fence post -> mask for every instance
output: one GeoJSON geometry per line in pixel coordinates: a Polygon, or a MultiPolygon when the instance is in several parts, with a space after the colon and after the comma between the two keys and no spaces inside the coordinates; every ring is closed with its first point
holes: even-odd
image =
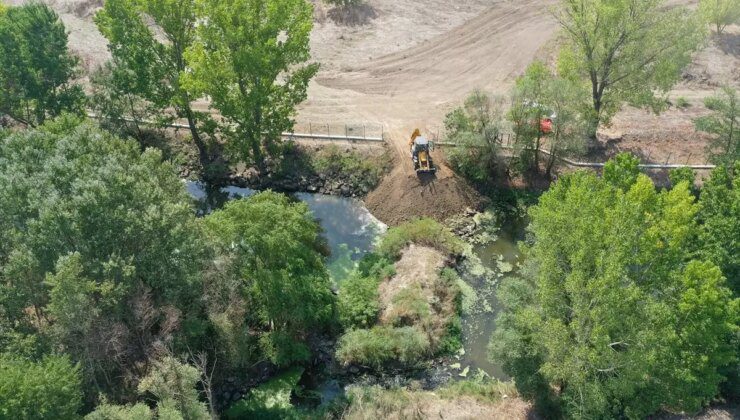
{"type": "Polygon", "coordinates": [[[311,137],[313,137],[312,130],[312,125],[310,121],[309,124],[309,133],[311,137]]]}

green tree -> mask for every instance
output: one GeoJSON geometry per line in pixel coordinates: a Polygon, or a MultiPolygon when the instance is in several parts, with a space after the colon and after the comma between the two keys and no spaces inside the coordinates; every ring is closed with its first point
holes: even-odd
{"type": "Polygon", "coordinates": [[[639,159],[630,153],[624,152],[618,154],[615,158],[611,159],[604,165],[603,174],[604,181],[624,191],[628,191],[637,180],[640,174],[639,165],[639,159]]]}
{"type": "Polygon", "coordinates": [[[712,161],[717,164],[731,165],[736,161],[740,160],[740,97],[735,89],[726,86],[719,95],[705,99],[705,106],[714,113],[694,120],[697,129],[714,135],[714,139],[710,144],[708,150],[712,161]]]}
{"type": "Polygon", "coordinates": [[[740,163],[736,163],[734,167],[719,167],[713,171],[710,178],[706,180],[701,190],[699,203],[701,207],[699,213],[700,230],[699,237],[699,252],[702,258],[712,261],[719,266],[737,296],[740,296],[740,261],[738,257],[740,253],[740,244],[738,240],[740,236],[740,163]]]}
{"type": "Polygon", "coordinates": [[[585,146],[586,122],[581,114],[585,101],[585,91],[580,84],[559,77],[551,72],[544,63],[537,61],[528,67],[523,76],[518,79],[512,95],[513,103],[508,116],[512,123],[515,137],[516,152],[524,168],[539,171],[540,165],[540,150],[547,149],[546,173],[549,178],[559,156],[581,152],[585,146]],[[547,133],[542,129],[541,122],[549,118],[552,122],[551,132],[547,133]]]}
{"type": "Polygon", "coordinates": [[[9,419],[78,419],[77,413],[82,404],[81,377],[79,368],[71,363],[68,357],[58,356],[48,356],[36,362],[7,355],[0,355],[0,418],[9,419]]]}
{"type": "Polygon", "coordinates": [[[317,73],[318,64],[305,64],[309,57],[309,37],[312,27],[312,5],[305,0],[198,0],[197,5],[203,21],[197,28],[199,38],[184,54],[193,70],[187,74],[187,86],[199,94],[209,96],[213,105],[225,119],[220,128],[232,153],[241,159],[263,165],[263,151],[273,155],[277,152],[282,132],[292,129],[296,105],[306,99],[309,80],[317,73]]]}
{"type": "Polygon", "coordinates": [[[197,318],[202,287],[200,273],[205,253],[189,197],[171,165],[162,161],[161,153],[151,149],[142,153],[135,142],[118,139],[94,126],[67,118],[45,124],[41,129],[15,133],[0,141],[0,300],[12,302],[14,316],[36,327],[37,332],[54,339],[54,346],[80,362],[89,394],[110,390],[126,393],[124,376],[140,376],[156,343],[185,344],[188,336],[178,330],[182,319],[197,318]]]}
{"type": "Polygon", "coordinates": [[[722,34],[726,27],[731,24],[740,23],[740,0],[701,0],[699,3],[699,12],[704,20],[715,27],[717,34],[722,34]]]}
{"type": "Polygon", "coordinates": [[[503,99],[494,97],[481,91],[474,91],[465,101],[463,106],[454,110],[447,115],[445,121],[448,142],[455,143],[456,147],[451,149],[448,153],[448,157],[453,167],[456,171],[472,181],[480,183],[486,181],[499,165],[499,154],[502,138],[504,120],[503,115],[503,99]]]}
{"type": "Polygon", "coordinates": [[[512,105],[508,116],[512,123],[515,140],[516,153],[519,157],[522,169],[539,171],[539,151],[542,140],[545,135],[540,126],[540,122],[546,117],[550,117],[551,113],[546,104],[541,103],[545,98],[548,83],[553,78],[543,61],[534,61],[526,70],[524,74],[517,81],[512,94],[512,105]]]}
{"type": "MultiPolygon", "coordinates": [[[[181,77],[189,67],[184,53],[195,41],[197,17],[195,0],[112,0],[104,2],[104,7],[95,15],[95,21],[100,31],[108,40],[108,45],[114,60],[113,75],[110,81],[115,82],[118,90],[122,95],[136,95],[152,103],[160,115],[167,116],[169,108],[174,110],[174,117],[187,119],[191,136],[198,149],[201,163],[204,169],[211,159],[202,132],[202,125],[209,122],[207,115],[193,110],[191,103],[193,97],[181,82],[181,77]],[[146,20],[148,16],[154,24],[156,29],[146,20]]],[[[160,119],[164,123],[171,121],[170,117],[160,119]]]]}
{"type": "Polygon", "coordinates": [[[562,51],[559,64],[561,74],[573,80],[580,80],[590,87],[592,101],[589,132],[594,139],[599,123],[608,123],[624,102],[635,106],[648,107],[657,112],[666,105],[664,95],[680,77],[681,71],[690,61],[690,57],[703,38],[697,19],[684,8],[667,8],[664,0],[561,0],[561,7],[554,13],[568,40],[562,51]]]}
{"type": "Polygon", "coordinates": [[[307,349],[300,339],[315,328],[322,327],[332,317],[334,301],[331,291],[329,275],[325,263],[326,245],[321,235],[320,226],[313,218],[305,203],[291,201],[290,197],[267,191],[247,199],[229,202],[224,208],[206,217],[205,224],[212,236],[220,253],[231,256],[242,279],[246,303],[256,317],[251,324],[263,331],[260,343],[265,353],[276,363],[284,364],[307,357],[307,349]]]}
{"type": "Polygon", "coordinates": [[[78,59],[70,54],[67,48],[67,35],[63,24],[55,12],[42,3],[33,2],[21,6],[8,8],[4,13],[0,12],[0,112],[19,122],[29,126],[35,126],[44,122],[46,118],[56,116],[64,112],[83,113],[84,94],[80,86],[70,82],[77,74],[78,59]]]}
{"type": "Polygon", "coordinates": [[[141,395],[149,394],[154,396],[156,400],[156,409],[152,410],[144,404],[140,403],[134,405],[122,406],[110,404],[105,400],[91,413],[85,416],[85,420],[144,420],[156,418],[160,419],[207,420],[211,419],[205,404],[199,400],[199,393],[197,385],[201,378],[198,369],[190,365],[181,363],[173,357],[167,356],[160,360],[155,362],[150,372],[139,383],[138,390],[141,395]]]}
{"type": "Polygon", "coordinates": [[[504,283],[500,296],[504,309],[491,342],[491,354],[514,378],[523,395],[543,401],[554,401],[568,418],[644,417],[662,408],[692,412],[697,411],[717,394],[719,385],[725,378],[721,370],[734,363],[738,355],[731,338],[738,333],[740,301],[733,298],[718,267],[712,263],[691,259],[691,244],[697,233],[695,218],[698,208],[685,182],[670,190],[657,191],[649,178],[640,174],[626,190],[584,171],[562,177],[530,211],[532,243],[525,249],[528,260],[522,280],[504,283]]]}

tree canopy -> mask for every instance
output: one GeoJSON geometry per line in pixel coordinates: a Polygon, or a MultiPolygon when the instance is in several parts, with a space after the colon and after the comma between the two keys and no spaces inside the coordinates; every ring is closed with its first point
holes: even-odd
{"type": "Polygon", "coordinates": [[[491,342],[491,354],[515,380],[523,395],[543,402],[552,401],[569,418],[619,417],[642,418],[662,408],[695,412],[717,394],[719,384],[725,379],[722,369],[737,361],[736,346],[731,339],[738,331],[740,300],[734,299],[718,266],[701,258],[693,260],[690,244],[698,232],[695,217],[699,209],[685,182],[670,190],[658,192],[647,176],[637,175],[629,185],[620,182],[615,185],[590,173],[580,172],[562,177],[530,211],[530,244],[525,251],[528,259],[522,279],[504,283],[499,297],[504,309],[491,342]]]}
{"type": "Polygon", "coordinates": [[[313,25],[312,6],[305,0],[198,0],[197,5],[202,22],[197,28],[197,40],[185,55],[192,69],[186,76],[187,86],[199,95],[207,95],[224,120],[220,128],[232,153],[241,159],[262,165],[264,153],[274,154],[278,149],[281,133],[292,128],[296,105],[305,100],[308,83],[318,70],[318,64],[305,64],[309,57],[309,36],[313,25]]]}
{"type": "Polygon", "coordinates": [[[736,161],[740,160],[740,97],[735,89],[728,87],[724,87],[720,94],[705,99],[705,106],[714,113],[695,119],[695,125],[698,130],[712,134],[714,137],[709,146],[707,152],[714,163],[732,166],[736,161]]]}
{"type": "Polygon", "coordinates": [[[705,21],[712,25],[718,34],[722,34],[728,25],[736,23],[740,23],[740,0],[701,0],[699,3],[699,12],[705,21]]]}
{"type": "Polygon", "coordinates": [[[200,272],[204,253],[190,200],[171,166],[162,162],[161,152],[149,149],[142,153],[135,142],[118,139],[88,123],[64,117],[37,130],[16,133],[0,140],[0,296],[4,309],[2,315],[13,325],[27,325],[26,332],[52,338],[57,351],[68,353],[80,363],[86,382],[96,389],[123,392],[120,377],[139,374],[133,361],[145,362],[156,342],[173,342],[181,320],[198,311],[201,282],[200,272]]]}
{"type": "Polygon", "coordinates": [[[565,77],[581,81],[589,87],[592,99],[590,114],[591,134],[595,135],[599,123],[608,123],[624,102],[658,111],[664,107],[666,102],[663,96],[679,78],[682,70],[690,61],[690,57],[704,36],[697,18],[685,8],[667,7],[664,0],[562,0],[555,14],[566,35],[567,42],[562,51],[559,63],[560,73],[565,77]]]}
{"type": "MultiPolygon", "coordinates": [[[[211,160],[205,141],[202,136],[201,123],[208,119],[206,115],[194,111],[191,105],[192,96],[181,82],[181,76],[189,66],[183,54],[194,43],[197,18],[195,1],[167,0],[113,0],[104,2],[104,6],[95,16],[95,21],[99,29],[109,42],[108,46],[113,58],[112,77],[105,79],[121,95],[136,95],[149,101],[156,110],[156,119],[165,124],[175,118],[187,119],[191,136],[199,151],[201,163],[205,165],[211,160]],[[174,115],[168,116],[170,108],[175,110],[174,115]]],[[[112,118],[122,117],[113,114],[112,118]]]]}
{"type": "Polygon", "coordinates": [[[42,124],[48,117],[53,117],[65,112],[81,113],[84,109],[84,94],[81,87],[71,81],[77,74],[78,59],[69,53],[67,46],[67,34],[64,26],[55,12],[48,6],[39,2],[32,2],[16,7],[11,7],[4,11],[0,10],[0,112],[21,123],[31,126],[42,124]]]}
{"type": "Polygon", "coordinates": [[[307,350],[300,340],[308,332],[325,324],[333,315],[334,299],[330,289],[330,279],[325,263],[327,247],[321,235],[320,225],[313,219],[305,203],[291,201],[290,197],[267,191],[247,199],[229,202],[222,210],[215,211],[204,220],[206,227],[213,237],[219,252],[230,256],[243,286],[244,296],[255,318],[252,325],[264,332],[261,339],[262,351],[276,363],[285,364],[307,357],[307,350]]]}

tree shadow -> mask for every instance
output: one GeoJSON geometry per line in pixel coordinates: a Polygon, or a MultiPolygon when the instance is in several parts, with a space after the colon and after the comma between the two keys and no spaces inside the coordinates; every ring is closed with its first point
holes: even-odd
{"type": "Polygon", "coordinates": [[[377,11],[370,5],[365,3],[361,3],[356,5],[341,6],[337,6],[328,11],[327,15],[338,25],[351,26],[360,26],[368,24],[377,17],[377,11]]]}
{"type": "Polygon", "coordinates": [[[740,57],[740,33],[725,33],[715,36],[715,40],[717,45],[720,50],[726,54],[730,55],[734,55],[736,57],[740,57]]]}

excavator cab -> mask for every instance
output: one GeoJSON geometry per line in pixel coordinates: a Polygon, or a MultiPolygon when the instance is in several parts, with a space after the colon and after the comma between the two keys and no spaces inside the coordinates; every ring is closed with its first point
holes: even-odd
{"type": "Polygon", "coordinates": [[[418,173],[433,173],[437,170],[432,161],[431,152],[433,149],[433,143],[426,138],[422,136],[419,129],[416,129],[412,135],[410,142],[411,156],[415,171],[418,173]]]}

